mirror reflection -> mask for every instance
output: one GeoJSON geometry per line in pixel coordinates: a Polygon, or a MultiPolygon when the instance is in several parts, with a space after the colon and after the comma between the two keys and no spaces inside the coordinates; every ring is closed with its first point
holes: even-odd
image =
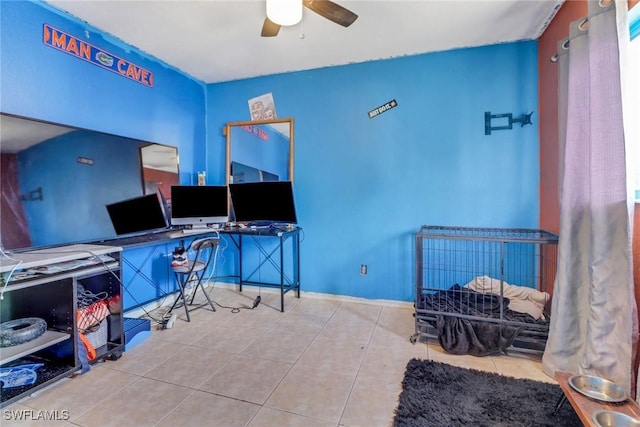
{"type": "Polygon", "coordinates": [[[144,194],[150,194],[160,192],[167,201],[171,196],[171,186],[179,185],[178,156],[176,147],[158,144],[149,144],[140,147],[140,154],[142,175],[144,190],[144,194]]]}
{"type": "Polygon", "coordinates": [[[115,238],[116,234],[105,207],[108,204],[157,191],[164,192],[179,181],[177,148],[108,134],[33,120],[0,113],[0,197],[0,244],[7,249],[23,249],[115,238]]]}
{"type": "Polygon", "coordinates": [[[293,118],[284,119],[232,122],[227,124],[226,128],[227,148],[227,159],[226,163],[227,173],[227,184],[234,183],[268,181],[293,181],[293,118]]]}

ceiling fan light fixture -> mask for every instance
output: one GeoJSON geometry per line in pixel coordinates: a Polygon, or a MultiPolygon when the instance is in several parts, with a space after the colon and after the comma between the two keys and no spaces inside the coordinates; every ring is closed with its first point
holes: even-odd
{"type": "Polygon", "coordinates": [[[290,26],[295,25],[301,21],[302,17],[303,4],[302,0],[266,0],[266,12],[268,19],[277,24],[283,26],[290,26]]]}

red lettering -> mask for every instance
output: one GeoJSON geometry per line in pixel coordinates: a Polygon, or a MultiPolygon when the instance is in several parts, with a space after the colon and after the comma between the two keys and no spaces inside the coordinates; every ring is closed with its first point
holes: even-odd
{"type": "Polygon", "coordinates": [[[49,41],[51,37],[51,35],[49,27],[46,25],[44,25],[43,32],[43,40],[45,43],[49,41]]]}
{"type": "Polygon", "coordinates": [[[79,56],[79,53],[76,41],[74,38],[70,38],[68,45],[66,47],[66,51],[74,53],[77,56],[79,56]]]}
{"type": "Polygon", "coordinates": [[[88,60],[92,59],[91,58],[91,46],[85,43],[81,42],[80,45],[80,56],[88,60]]]}
{"type": "Polygon", "coordinates": [[[92,45],[65,33],[47,24],[43,24],[43,42],[52,47],[70,54],[92,63],[95,65],[102,66],[123,76],[150,87],[153,87],[154,81],[154,74],[143,68],[127,62],[127,61],[101,51],[92,45]],[[114,68],[112,60],[117,61],[114,68]],[[92,55],[97,52],[95,59],[92,55]]]}
{"type": "Polygon", "coordinates": [[[126,73],[124,69],[126,62],[121,59],[118,59],[117,63],[117,67],[118,71],[121,75],[125,75],[126,73]]]}
{"type": "Polygon", "coordinates": [[[136,68],[133,64],[129,64],[126,74],[126,76],[135,80],[135,68],[136,68]]]}
{"type": "Polygon", "coordinates": [[[64,48],[66,44],[66,34],[62,33],[58,33],[56,30],[52,31],[53,36],[52,45],[59,48],[64,48]]]}

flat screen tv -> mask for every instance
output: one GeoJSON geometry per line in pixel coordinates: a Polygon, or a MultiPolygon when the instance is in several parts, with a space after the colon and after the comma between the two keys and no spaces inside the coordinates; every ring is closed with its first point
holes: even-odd
{"type": "Polygon", "coordinates": [[[165,229],[168,227],[167,218],[162,202],[158,193],[155,193],[132,198],[106,205],[106,207],[114,229],[117,235],[147,232],[165,229]]]}
{"type": "Polygon", "coordinates": [[[199,228],[206,227],[210,224],[223,224],[229,221],[229,210],[228,191],[227,186],[171,186],[171,226],[177,225],[190,226],[193,228],[199,228]]]}
{"type": "Polygon", "coordinates": [[[117,237],[105,206],[122,200],[158,192],[169,198],[170,186],[179,184],[178,147],[59,124],[0,113],[0,248],[21,251],[54,246],[110,240],[117,237]]]}
{"type": "Polygon", "coordinates": [[[237,222],[243,222],[289,224],[297,224],[297,218],[293,194],[292,183],[289,181],[267,181],[263,182],[238,183],[229,185],[230,194],[234,213],[234,220],[237,222]]]}

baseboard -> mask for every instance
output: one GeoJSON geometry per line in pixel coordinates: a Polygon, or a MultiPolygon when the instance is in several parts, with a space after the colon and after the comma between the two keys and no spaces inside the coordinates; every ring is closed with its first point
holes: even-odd
{"type": "MultiPolygon", "coordinates": [[[[396,308],[413,309],[413,302],[399,301],[395,300],[373,299],[341,295],[301,291],[299,295],[303,298],[365,304],[396,308]]],[[[142,317],[150,312],[166,306],[170,307],[177,296],[177,294],[162,297],[162,300],[158,300],[125,312],[125,316],[137,318],[142,317]]],[[[239,291],[239,285],[234,283],[222,282],[209,283],[204,285],[205,289],[213,287],[239,291]]],[[[256,291],[259,289],[261,294],[279,294],[279,289],[269,287],[245,286],[244,290],[251,291],[256,291]]]]}
{"type": "MultiPolygon", "coordinates": [[[[409,302],[404,301],[377,299],[370,299],[358,297],[340,295],[300,291],[300,297],[343,302],[348,302],[391,307],[398,308],[406,308],[413,309],[413,301],[409,302]]],[[[259,289],[262,294],[278,294],[281,292],[276,288],[272,288],[253,286],[249,286],[244,288],[250,291],[256,291],[259,289]]],[[[225,282],[215,282],[214,286],[220,288],[232,289],[237,291],[239,288],[238,284],[225,282]]]]}

